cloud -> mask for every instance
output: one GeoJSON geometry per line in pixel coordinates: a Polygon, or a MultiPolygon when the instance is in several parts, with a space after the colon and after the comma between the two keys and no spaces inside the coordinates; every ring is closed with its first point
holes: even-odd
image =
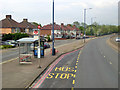
{"type": "Polygon", "coordinates": [[[68,5],[57,5],[55,8],[55,10],[60,11],[62,11],[70,8],[70,6],[68,5]]]}
{"type": "Polygon", "coordinates": [[[98,8],[103,8],[115,6],[118,2],[117,0],[108,0],[110,1],[106,0],[98,0],[100,1],[96,0],[98,1],[94,0],[93,1],[92,3],[91,1],[91,4],[98,8]]]}
{"type": "Polygon", "coordinates": [[[75,6],[82,6],[84,8],[88,8],[88,5],[86,3],[82,2],[74,2],[70,5],[75,6]]]}

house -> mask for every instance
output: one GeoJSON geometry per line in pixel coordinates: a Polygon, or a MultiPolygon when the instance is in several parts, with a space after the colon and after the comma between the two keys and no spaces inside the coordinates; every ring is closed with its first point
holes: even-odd
{"type": "Polygon", "coordinates": [[[29,22],[28,23],[28,19],[23,19],[22,23],[21,21],[20,23],[21,27],[21,31],[22,33],[26,33],[30,35],[33,35],[33,29],[37,29],[37,26],[34,25],[29,22]]]}
{"type": "Polygon", "coordinates": [[[21,25],[17,22],[14,20],[13,20],[11,15],[6,15],[6,18],[0,21],[0,26],[1,24],[0,28],[1,34],[5,34],[14,33],[20,32],[21,25]]]}
{"type": "MultiPolygon", "coordinates": [[[[50,35],[51,39],[52,37],[52,33],[53,25],[51,24],[47,24],[49,25],[45,25],[41,28],[40,33],[41,35],[45,36],[50,35]]],[[[61,38],[62,36],[60,30],[61,30],[59,25],[55,23],[54,24],[54,32],[55,38],[61,38]]]]}
{"type": "Polygon", "coordinates": [[[30,35],[33,35],[33,29],[34,29],[38,28],[34,25],[28,22],[28,19],[22,19],[24,20],[20,23],[16,22],[18,21],[13,20],[11,15],[6,15],[6,18],[0,21],[0,26],[1,24],[0,29],[1,32],[0,33],[3,34],[16,33],[20,33],[18,32],[25,33],[26,33],[30,35]]]}
{"type": "Polygon", "coordinates": [[[67,38],[68,36],[68,28],[63,24],[65,23],[61,23],[61,27],[60,25],[61,29],[61,33],[63,36],[63,38],[67,38]]]}
{"type": "MultiPolygon", "coordinates": [[[[62,24],[61,22],[61,25],[59,25],[55,23],[54,24],[54,37],[57,38],[67,38],[72,37],[70,38],[75,37],[78,35],[78,34],[80,30],[74,25],[72,27],[69,23],[66,27],[63,22],[62,24]]],[[[49,25],[45,25],[41,28],[40,33],[41,35],[45,36],[50,35],[52,38],[52,24],[47,24],[49,25]]]]}

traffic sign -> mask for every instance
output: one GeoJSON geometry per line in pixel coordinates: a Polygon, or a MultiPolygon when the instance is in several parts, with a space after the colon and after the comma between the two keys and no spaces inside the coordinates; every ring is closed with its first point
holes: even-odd
{"type": "Polygon", "coordinates": [[[42,28],[40,27],[42,26],[38,25],[38,29],[42,28]]]}
{"type": "Polygon", "coordinates": [[[32,32],[34,33],[32,34],[38,34],[38,31],[36,30],[32,32]]]}

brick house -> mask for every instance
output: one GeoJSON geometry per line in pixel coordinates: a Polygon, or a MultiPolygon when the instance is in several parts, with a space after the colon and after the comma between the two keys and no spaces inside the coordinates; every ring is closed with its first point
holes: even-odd
{"type": "Polygon", "coordinates": [[[0,21],[0,26],[1,24],[0,28],[1,34],[5,34],[14,33],[20,32],[21,25],[17,22],[14,20],[13,20],[11,15],[6,15],[6,18],[0,21]]]}
{"type": "MultiPolygon", "coordinates": [[[[63,22],[62,24],[61,22],[61,25],[59,25],[55,23],[54,26],[54,32],[55,38],[63,38],[72,37],[76,37],[80,31],[75,25],[71,26],[69,23],[66,27],[63,22]]],[[[47,24],[49,25],[44,25],[41,29],[41,33],[40,31],[41,35],[45,36],[49,35],[52,36],[52,24],[47,24]]]]}
{"type": "MultiPolygon", "coordinates": [[[[52,36],[52,24],[47,24],[49,25],[45,25],[41,28],[40,33],[41,35],[45,36],[50,35],[51,38],[52,36]]],[[[61,38],[62,36],[61,32],[59,31],[61,30],[59,25],[55,23],[54,24],[54,32],[55,38],[61,38]]]]}
{"type": "Polygon", "coordinates": [[[19,32],[23,33],[27,33],[28,34],[33,35],[33,29],[34,29],[38,28],[34,25],[30,23],[29,23],[27,19],[22,19],[24,20],[20,23],[16,22],[18,21],[13,20],[11,15],[6,15],[6,18],[0,21],[0,26],[1,24],[0,29],[1,32],[0,33],[3,34],[15,33],[19,33],[19,32]]]}
{"type": "Polygon", "coordinates": [[[33,29],[37,29],[37,26],[34,25],[29,22],[28,23],[28,19],[24,19],[22,20],[24,21],[20,22],[21,28],[22,26],[21,31],[22,33],[26,33],[32,35],[33,35],[33,29]]]}

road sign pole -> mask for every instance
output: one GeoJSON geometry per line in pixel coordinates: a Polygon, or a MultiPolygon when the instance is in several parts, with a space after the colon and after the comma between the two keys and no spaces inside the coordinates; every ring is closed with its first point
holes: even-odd
{"type": "Polygon", "coordinates": [[[39,66],[37,67],[41,68],[40,63],[41,54],[40,41],[40,25],[38,25],[38,32],[39,30],[38,41],[39,45],[38,50],[38,56],[39,60],[38,61],[39,66]]]}

